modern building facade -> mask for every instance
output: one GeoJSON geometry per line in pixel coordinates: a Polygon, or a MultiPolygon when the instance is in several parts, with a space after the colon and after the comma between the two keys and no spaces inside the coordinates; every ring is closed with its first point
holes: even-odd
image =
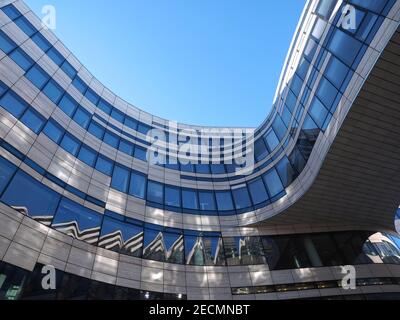
{"type": "MultiPolygon", "coordinates": [[[[398,124],[400,117],[400,0],[309,0],[305,7],[285,62],[271,113],[253,133],[252,145],[254,168],[245,174],[236,173],[243,166],[232,163],[185,163],[170,161],[163,165],[150,164],[146,154],[151,145],[148,133],[155,129],[164,133],[169,143],[157,151],[170,157],[181,145],[171,137],[178,132],[197,144],[197,133],[208,128],[177,123],[174,133],[168,121],[149,114],[129,104],[103,86],[32,12],[21,0],[0,0],[0,299],[226,299],[363,299],[400,298],[400,236],[396,233],[395,216],[400,200],[400,130],[398,124]],[[46,290],[41,287],[43,266],[54,266],[56,270],[56,290],[46,290]],[[343,266],[355,266],[357,278],[355,290],[343,288],[343,266]]],[[[211,141],[206,150],[217,154],[233,150],[224,142],[215,146],[211,141]]],[[[234,144],[232,148],[243,150],[243,144],[234,144]]],[[[199,148],[200,157],[205,148],[199,148]]]]}

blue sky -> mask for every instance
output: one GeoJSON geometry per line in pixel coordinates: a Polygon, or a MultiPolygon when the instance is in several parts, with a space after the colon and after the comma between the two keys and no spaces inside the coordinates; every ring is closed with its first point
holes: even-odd
{"type": "Polygon", "coordinates": [[[149,0],[124,0],[112,1],[84,0],[24,0],[40,17],[42,6],[52,4],[57,8],[57,28],[54,32],[88,69],[97,78],[115,93],[134,105],[151,113],[168,119],[191,124],[222,126],[240,126],[253,127],[258,126],[269,112],[285,57],[304,5],[305,0],[149,0]]]}

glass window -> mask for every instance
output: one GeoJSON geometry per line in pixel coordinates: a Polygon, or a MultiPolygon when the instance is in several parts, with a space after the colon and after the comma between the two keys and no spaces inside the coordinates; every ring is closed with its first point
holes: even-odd
{"type": "Polygon", "coordinates": [[[163,232],[163,236],[166,250],[165,253],[165,262],[169,263],[180,264],[184,264],[184,239],[181,231],[173,229],[167,229],[163,232]]]}
{"type": "Polygon", "coordinates": [[[231,192],[229,191],[217,191],[215,192],[218,209],[218,211],[229,211],[234,210],[234,209],[231,192]]]}
{"type": "Polygon", "coordinates": [[[143,242],[143,228],[139,226],[132,224],[120,221],[107,216],[104,217],[104,218],[100,236],[98,245],[103,248],[110,250],[116,251],[122,254],[138,257],[140,257],[142,252],[143,242]]]}
{"type": "Polygon", "coordinates": [[[64,130],[55,122],[51,119],[52,120],[49,120],[43,130],[44,134],[56,143],[58,144],[59,143],[61,139],[63,134],[64,134],[64,130]]]}
{"type": "Polygon", "coordinates": [[[207,164],[197,164],[195,165],[196,173],[204,174],[208,174],[212,173],[210,171],[210,166],[207,164]]]}
{"type": "Polygon", "coordinates": [[[103,141],[107,144],[115,148],[118,148],[119,141],[119,137],[116,135],[110,132],[106,131],[104,136],[103,141]]]}
{"type": "Polygon", "coordinates": [[[198,210],[199,208],[198,203],[197,194],[195,190],[183,189],[182,190],[182,197],[183,207],[186,209],[194,210],[198,210]]]}
{"type": "Polygon", "coordinates": [[[77,72],[73,66],[72,66],[66,59],[61,67],[61,68],[67,75],[68,76],[72,79],[76,76],[77,72]]]}
{"type": "Polygon", "coordinates": [[[82,161],[88,165],[92,167],[94,166],[96,160],[97,154],[94,150],[86,146],[82,146],[79,153],[78,158],[82,161]]]}
{"type": "Polygon", "coordinates": [[[53,221],[52,226],[55,229],[79,240],[85,241],[90,244],[96,244],[98,240],[102,218],[102,214],[71,201],[65,198],[63,198],[60,203],[59,207],[53,221]]]}
{"type": "Polygon", "coordinates": [[[113,108],[109,103],[102,99],[101,98],[98,104],[98,108],[102,110],[104,112],[109,115],[111,112],[113,108]]]}
{"type": "Polygon", "coordinates": [[[147,199],[148,201],[160,204],[163,204],[164,192],[163,188],[164,189],[162,184],[152,181],[148,181],[147,194],[147,199]]]}
{"type": "Polygon", "coordinates": [[[189,235],[185,235],[185,249],[186,263],[187,265],[210,266],[225,266],[224,252],[224,248],[222,239],[220,236],[212,234],[211,237],[205,234],[194,232],[189,235]]]}
{"type": "Polygon", "coordinates": [[[144,239],[143,258],[146,259],[164,262],[166,257],[166,251],[163,233],[159,227],[154,225],[154,228],[148,227],[145,228],[144,239]]]}
{"type": "Polygon", "coordinates": [[[151,128],[147,125],[143,123],[139,122],[141,123],[138,123],[138,130],[137,128],[138,132],[139,132],[145,135],[147,135],[148,132],[151,128]]]}
{"type": "Polygon", "coordinates": [[[79,149],[80,143],[78,140],[69,134],[68,133],[64,135],[64,137],[61,142],[60,146],[65,150],[75,156],[77,155],[79,149]]]}
{"type": "Polygon", "coordinates": [[[265,136],[265,140],[270,151],[272,152],[279,144],[279,140],[274,131],[272,130],[270,130],[265,136]]]}
{"type": "Polygon", "coordinates": [[[322,103],[316,98],[315,97],[310,107],[310,114],[320,129],[323,125],[328,114],[328,111],[322,103]]]}
{"type": "Polygon", "coordinates": [[[86,129],[89,124],[91,118],[91,114],[81,107],[80,108],[79,106],[74,115],[73,120],[85,129],[86,129]]]}
{"type": "Polygon", "coordinates": [[[43,90],[43,92],[50,100],[56,104],[58,103],[64,92],[64,91],[54,80],[50,80],[47,84],[43,90]]]}
{"type": "Polygon", "coordinates": [[[46,74],[44,70],[37,65],[34,65],[25,75],[25,77],[29,80],[40,90],[42,90],[44,86],[48,81],[50,79],[48,75],[46,74]]]}
{"type": "Polygon", "coordinates": [[[37,32],[36,28],[23,16],[20,17],[14,21],[17,26],[27,35],[30,37],[37,32]]]}
{"type": "Polygon", "coordinates": [[[1,157],[0,158],[0,194],[2,193],[13,175],[16,171],[17,167],[10,162],[5,159],[1,157]]]}
{"type": "Polygon", "coordinates": [[[113,163],[109,160],[102,156],[99,156],[97,160],[96,166],[95,169],[105,174],[106,175],[111,176],[113,167],[113,163]]]}
{"type": "Polygon", "coordinates": [[[257,205],[261,203],[265,202],[269,200],[269,197],[264,184],[261,178],[259,178],[255,180],[248,183],[248,186],[252,201],[253,201],[254,205],[257,205]]]}
{"type": "Polygon", "coordinates": [[[114,170],[111,182],[111,187],[119,191],[126,193],[128,189],[130,174],[129,170],[126,168],[116,165],[114,168],[114,170]]]}
{"type": "Polygon", "coordinates": [[[1,96],[8,90],[8,86],[3,83],[4,82],[0,81],[0,96],[1,96]]]}
{"type": "Polygon", "coordinates": [[[97,105],[97,102],[98,104],[100,98],[98,94],[94,92],[91,88],[88,88],[85,95],[86,98],[95,105],[97,105]]]}
{"type": "Polygon", "coordinates": [[[43,116],[42,116],[36,111],[32,108],[28,108],[22,117],[20,121],[23,123],[35,133],[38,134],[42,129],[45,122],[45,120],[43,116]]]}
{"type": "Polygon", "coordinates": [[[139,198],[143,199],[145,198],[146,182],[146,177],[142,174],[134,172],[131,172],[131,178],[130,183],[129,194],[139,198]]]}
{"type": "Polygon", "coordinates": [[[15,117],[18,118],[22,115],[28,106],[28,104],[21,98],[11,91],[9,91],[1,98],[0,103],[0,105],[4,108],[15,117]]]}
{"type": "Polygon", "coordinates": [[[289,161],[287,157],[285,157],[276,165],[276,169],[278,173],[285,188],[289,186],[295,179],[296,177],[296,173],[289,161]]]}
{"type": "Polygon", "coordinates": [[[329,47],[330,51],[345,63],[349,66],[351,66],[357,56],[360,49],[362,45],[359,41],[353,38],[344,32],[338,29],[337,28],[330,42],[329,47]]]}
{"type": "Polygon", "coordinates": [[[274,197],[280,193],[284,190],[284,188],[280,179],[275,169],[273,169],[263,175],[263,179],[268,189],[269,193],[271,197],[274,197]]]}
{"type": "Polygon", "coordinates": [[[251,203],[250,197],[246,186],[235,189],[232,189],[232,192],[235,204],[236,209],[238,210],[246,208],[251,207],[252,204],[251,203]]]}
{"type": "Polygon", "coordinates": [[[125,119],[124,124],[128,127],[134,130],[138,129],[137,128],[137,122],[136,120],[131,118],[131,117],[126,116],[125,119]]]}
{"type": "Polygon", "coordinates": [[[229,266],[240,265],[250,265],[265,264],[266,262],[261,241],[259,237],[223,237],[226,260],[229,266]]]}
{"type": "Polygon", "coordinates": [[[60,199],[60,195],[27,174],[21,171],[19,171],[12,180],[2,197],[1,200],[10,206],[27,207],[29,216],[34,217],[43,217],[42,222],[47,224],[51,223],[51,219],[55,212],[60,199]]]}
{"type": "Polygon", "coordinates": [[[200,209],[204,211],[215,211],[216,209],[215,201],[213,192],[209,191],[199,191],[199,199],[200,209]]]}
{"type": "Polygon", "coordinates": [[[2,31],[0,31],[0,48],[4,53],[8,54],[17,47],[15,43],[2,31]]]}
{"type": "Polygon", "coordinates": [[[318,97],[329,110],[335,100],[338,93],[338,91],[329,81],[324,78],[322,78],[316,93],[318,97]]]}
{"type": "Polygon", "coordinates": [[[278,114],[275,118],[274,123],[273,121],[272,126],[278,139],[282,140],[286,133],[287,129],[279,115],[278,114]]]}
{"type": "Polygon", "coordinates": [[[2,8],[2,9],[11,20],[14,20],[20,16],[21,16],[20,12],[11,4],[2,8]]]}
{"type": "Polygon", "coordinates": [[[326,78],[330,80],[336,87],[336,88],[340,89],[346,77],[349,70],[348,67],[339,60],[333,56],[332,55],[329,63],[325,71],[325,74],[326,78]]]}
{"type": "Polygon", "coordinates": [[[254,143],[255,157],[256,161],[259,161],[265,158],[268,154],[269,153],[267,149],[263,139],[259,139],[254,143]]]}
{"type": "Polygon", "coordinates": [[[119,150],[131,156],[133,155],[134,149],[134,145],[128,141],[121,139],[119,146],[119,150]]]}
{"type": "Polygon", "coordinates": [[[317,10],[316,8],[316,13],[321,16],[325,19],[329,19],[335,4],[336,4],[336,1],[334,0],[322,0],[318,5],[317,10]]]}
{"type": "Polygon", "coordinates": [[[65,93],[59,104],[58,104],[61,110],[70,117],[73,115],[78,104],[69,94],[65,93]]]}
{"type": "Polygon", "coordinates": [[[146,162],[147,160],[147,150],[144,148],[137,145],[135,147],[134,156],[135,158],[146,162]]]}
{"type": "Polygon", "coordinates": [[[105,132],[105,129],[101,126],[92,120],[90,124],[88,129],[89,133],[90,133],[99,139],[102,140],[105,132]]]}
{"type": "Polygon", "coordinates": [[[34,61],[20,48],[18,48],[10,54],[10,56],[17,65],[21,67],[24,71],[27,71],[34,63],[34,61]]]}
{"type": "Polygon", "coordinates": [[[177,207],[181,207],[180,190],[180,189],[175,187],[169,186],[165,186],[165,205],[170,206],[177,207]]]}
{"type": "Polygon", "coordinates": [[[116,109],[114,107],[111,113],[111,117],[118,121],[122,123],[124,123],[124,114],[116,109]]]}
{"type": "Polygon", "coordinates": [[[82,79],[78,76],[76,76],[73,81],[72,83],[78,91],[82,94],[84,94],[86,92],[87,88],[87,86],[82,79]]]}
{"type": "Polygon", "coordinates": [[[64,58],[58,50],[53,47],[47,52],[47,54],[54,63],[59,66],[63,63],[65,59],[64,58]]]}
{"type": "Polygon", "coordinates": [[[47,52],[52,46],[48,41],[42,34],[38,33],[36,33],[32,38],[32,39],[37,45],[39,47],[45,52],[47,52]]]}

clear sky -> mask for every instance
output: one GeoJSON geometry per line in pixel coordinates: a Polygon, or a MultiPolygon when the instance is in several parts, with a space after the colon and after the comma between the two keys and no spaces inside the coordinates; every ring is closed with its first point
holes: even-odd
{"type": "Polygon", "coordinates": [[[269,112],[287,51],[306,0],[300,0],[118,0],[114,1],[84,0],[25,0],[37,15],[41,15],[42,5],[53,4],[57,11],[57,25],[56,34],[96,78],[115,93],[135,106],[161,117],[189,124],[254,127],[259,125],[269,112]]]}

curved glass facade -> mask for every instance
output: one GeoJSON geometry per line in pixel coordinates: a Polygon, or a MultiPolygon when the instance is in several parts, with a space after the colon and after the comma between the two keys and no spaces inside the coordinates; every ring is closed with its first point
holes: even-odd
{"type": "MultiPolygon", "coordinates": [[[[384,32],[393,36],[398,26],[396,12],[399,0],[359,1],[312,0],[307,3],[285,65],[272,111],[266,120],[256,129],[225,128],[229,133],[226,137],[213,133],[204,140],[201,132],[212,128],[174,124],[139,110],[114,95],[89,74],[86,70],[48,30],[43,29],[37,19],[22,1],[7,1],[0,9],[0,35],[1,65],[6,71],[0,75],[0,109],[2,120],[0,143],[0,203],[63,237],[90,250],[97,250],[124,264],[119,259],[136,259],[169,265],[183,273],[194,273],[197,267],[224,268],[247,266],[260,266],[264,273],[283,270],[332,267],[343,265],[400,265],[399,237],[387,230],[364,228],[373,231],[337,231],[328,233],[319,226],[307,226],[311,231],[284,231],[286,226],[277,225],[276,233],[264,228],[271,216],[280,215],[310,189],[304,181],[315,179],[324,155],[320,152],[322,141],[328,140],[331,145],[335,137],[334,128],[339,127],[347,112],[343,107],[354,102],[354,91],[360,90],[374,64],[369,59],[375,55],[377,59],[384,48],[377,45],[384,32]],[[165,156],[166,163],[152,164],[149,155],[157,139],[157,156],[165,156]],[[233,161],[236,153],[252,155],[241,163],[233,161]],[[355,24],[349,27],[346,23],[347,14],[354,14],[355,24]],[[233,139],[232,132],[240,132],[241,140],[233,139]],[[251,132],[251,139],[243,138],[245,132],[251,132]],[[249,165],[253,168],[245,173],[241,170],[249,165]],[[177,152],[186,146],[184,154],[177,152]]],[[[163,284],[150,290],[142,290],[142,282],[152,283],[146,277],[148,271],[143,271],[133,286],[139,289],[131,294],[137,296],[144,292],[188,292],[182,289],[199,285],[179,284],[178,275],[171,285],[163,284]]],[[[257,294],[280,291],[275,284],[262,286],[264,291],[257,292],[258,286],[228,284],[231,279],[223,284],[230,297],[242,292],[257,294]]],[[[119,278],[117,262],[111,277],[119,278]]]]}

